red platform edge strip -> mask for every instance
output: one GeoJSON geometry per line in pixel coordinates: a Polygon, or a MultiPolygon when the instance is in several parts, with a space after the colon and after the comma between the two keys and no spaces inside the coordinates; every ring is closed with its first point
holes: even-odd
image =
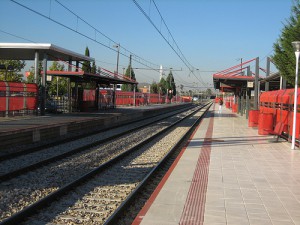
{"type": "Polygon", "coordinates": [[[169,169],[150,197],[147,201],[144,206],[133,221],[132,225],[139,225],[142,221],[144,217],[155,200],[161,190],[178,163],[183,154],[193,138],[196,132],[201,125],[202,121],[201,121],[194,131],[186,144],[169,169]]]}
{"type": "Polygon", "coordinates": [[[214,117],[211,117],[209,123],[201,151],[193,177],[191,185],[188,194],[184,207],[179,224],[182,225],[202,225],[204,221],[204,217],[206,196],[208,180],[209,166],[210,162],[211,146],[211,141],[213,130],[214,117]]]}

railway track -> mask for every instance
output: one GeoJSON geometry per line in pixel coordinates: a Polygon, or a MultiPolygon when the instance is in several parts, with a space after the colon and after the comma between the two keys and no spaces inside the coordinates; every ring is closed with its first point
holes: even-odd
{"type": "Polygon", "coordinates": [[[19,154],[14,153],[8,157],[2,159],[0,166],[0,181],[5,181],[10,179],[23,173],[39,167],[72,155],[106,142],[117,138],[130,132],[141,129],[155,123],[177,114],[190,108],[190,107],[181,109],[165,114],[160,115],[142,120],[138,120],[129,124],[114,127],[110,129],[107,129],[104,131],[94,133],[88,136],[84,135],[74,141],[74,138],[66,140],[63,142],[59,142],[55,145],[52,144],[49,148],[47,144],[43,149],[40,145],[38,149],[24,151],[19,154]]]}
{"type": "Polygon", "coordinates": [[[73,133],[66,137],[59,138],[54,140],[44,141],[40,143],[30,144],[28,145],[16,146],[9,150],[7,150],[7,153],[0,155],[0,162],[1,162],[18,157],[22,155],[26,155],[31,153],[40,151],[50,147],[58,146],[58,145],[67,143],[68,142],[72,142],[76,140],[92,136],[93,135],[98,135],[101,133],[105,133],[108,131],[110,132],[115,129],[119,129],[123,127],[125,130],[129,127],[135,126],[139,126],[139,123],[145,123],[148,119],[149,121],[157,119],[157,120],[165,118],[167,115],[171,115],[186,109],[193,107],[194,106],[188,104],[181,107],[177,109],[172,112],[167,113],[163,112],[160,114],[154,116],[150,116],[139,119],[133,120],[119,124],[110,126],[109,128],[102,128],[96,127],[90,131],[86,131],[73,133]]]}
{"type": "Polygon", "coordinates": [[[120,205],[125,205],[123,202],[136,191],[136,187],[140,187],[146,178],[169,152],[170,148],[187,133],[189,128],[204,111],[202,110],[200,113],[188,112],[195,116],[187,116],[185,112],[181,114],[147,127],[122,136],[115,139],[113,143],[105,143],[82,154],[76,154],[71,157],[54,162],[14,178],[1,183],[1,194],[0,201],[5,204],[1,204],[1,224],[18,224],[37,210],[42,208],[42,213],[35,215],[25,224],[102,224],[106,221],[111,221],[110,216],[117,214],[115,210],[120,211],[120,205]],[[49,208],[45,209],[44,207],[52,202],[54,203],[49,208]],[[55,201],[58,197],[60,201],[55,201]],[[67,177],[63,176],[67,173],[67,177]]]}

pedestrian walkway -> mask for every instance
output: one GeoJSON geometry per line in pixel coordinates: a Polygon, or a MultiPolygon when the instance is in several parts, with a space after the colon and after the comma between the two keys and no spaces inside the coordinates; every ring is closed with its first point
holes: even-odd
{"type": "Polygon", "coordinates": [[[178,160],[172,167],[159,186],[136,218],[133,224],[150,225],[199,225],[203,224],[208,225],[283,225],[300,224],[300,150],[290,150],[291,144],[282,139],[277,143],[268,142],[274,137],[258,135],[257,129],[247,127],[248,122],[245,118],[235,114],[224,108],[221,114],[217,114],[218,106],[214,104],[195,132],[192,139],[178,160]]]}

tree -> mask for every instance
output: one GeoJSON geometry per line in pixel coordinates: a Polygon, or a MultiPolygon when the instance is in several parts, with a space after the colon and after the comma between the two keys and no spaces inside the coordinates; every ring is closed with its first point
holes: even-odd
{"type": "MultiPolygon", "coordinates": [[[[50,96],[57,95],[63,95],[67,93],[67,85],[68,81],[67,78],[63,78],[56,76],[58,77],[53,77],[52,81],[51,82],[48,87],[48,93],[50,96]]],[[[64,71],[64,65],[62,64],[60,64],[56,61],[55,60],[49,68],[49,70],[54,71],[64,71]]]]}
{"type": "Polygon", "coordinates": [[[26,64],[24,60],[0,60],[0,65],[3,65],[4,67],[4,68],[0,70],[0,80],[11,81],[13,81],[18,82],[23,81],[23,74],[19,72],[24,68],[26,64]]]}
{"type": "Polygon", "coordinates": [[[167,94],[167,88],[168,90],[167,85],[167,84],[166,80],[162,77],[158,85],[158,86],[160,93],[164,95],[167,94]]]}
{"type": "Polygon", "coordinates": [[[170,73],[168,75],[166,80],[168,92],[168,97],[170,101],[174,95],[175,97],[176,95],[176,87],[174,79],[172,72],[171,70],[170,73]]]}
{"type": "Polygon", "coordinates": [[[39,86],[41,82],[41,71],[43,71],[43,68],[42,63],[43,62],[39,61],[38,67],[38,71],[37,75],[38,73],[37,81],[34,80],[34,76],[35,72],[33,65],[31,68],[29,71],[30,71],[30,75],[27,78],[27,83],[37,83],[39,86]]]}
{"type": "MultiPolygon", "coordinates": [[[[85,72],[90,73],[91,71],[91,66],[89,61],[84,61],[82,65],[82,70],[85,72]]],[[[90,48],[86,47],[85,52],[85,56],[88,56],[89,58],[90,54],[89,49],[90,48]]]]}
{"type": "Polygon", "coordinates": [[[212,91],[209,87],[207,90],[206,88],[206,94],[207,96],[211,96],[212,95],[212,91]]]}
{"type": "Polygon", "coordinates": [[[157,83],[154,81],[153,82],[150,87],[150,92],[153,93],[157,94],[158,92],[159,87],[157,83]]]}
{"type": "Polygon", "coordinates": [[[94,74],[96,74],[97,70],[96,66],[95,61],[93,61],[91,69],[91,73],[94,74]]]}
{"type": "Polygon", "coordinates": [[[295,57],[294,50],[291,43],[296,40],[300,40],[300,0],[295,0],[292,7],[291,11],[291,15],[289,19],[287,19],[283,29],[281,35],[277,41],[273,46],[275,52],[272,58],[275,65],[279,71],[282,76],[286,78],[289,83],[294,84],[295,82],[295,57]]]}
{"type": "MultiPolygon", "coordinates": [[[[131,79],[132,80],[136,81],[134,70],[132,69],[131,65],[128,65],[128,66],[125,73],[125,77],[127,77],[131,79]]],[[[128,84],[123,84],[121,88],[122,91],[133,91],[134,89],[134,85],[128,84]]],[[[135,91],[138,92],[138,89],[136,85],[135,84],[136,88],[135,91]]]]}

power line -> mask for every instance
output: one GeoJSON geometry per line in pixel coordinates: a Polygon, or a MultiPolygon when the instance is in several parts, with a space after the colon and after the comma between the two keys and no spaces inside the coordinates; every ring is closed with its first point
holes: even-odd
{"type": "Polygon", "coordinates": [[[138,4],[136,0],[133,0],[134,3],[142,13],[157,31],[166,42],[180,59],[186,66],[195,77],[196,79],[202,83],[204,83],[200,75],[200,80],[194,73],[195,68],[191,65],[185,57],[182,52],[178,46],[169,29],[165,22],[165,21],[160,12],[154,0],[149,0],[151,5],[151,1],[154,3],[156,9],[160,16],[160,17],[167,29],[169,34],[170,35],[178,50],[177,52],[167,39],[158,28],[147,14],[143,8],[138,4]]]}
{"type": "Polygon", "coordinates": [[[156,4],[154,0],[151,1],[153,2],[155,7],[159,14],[161,18],[161,19],[166,27],[171,37],[177,48],[181,54],[182,56],[189,65],[191,64],[186,60],[186,59],[179,47],[172,34],[165,21],[156,4]]]}
{"type": "MultiPolygon", "coordinates": [[[[0,29],[0,32],[4,33],[17,38],[33,43],[38,43],[34,41],[23,37],[19,36],[15,34],[10,33],[0,29]]],[[[111,63],[99,60],[94,60],[97,62],[98,62],[110,65],[116,65],[116,63],[111,63]]],[[[125,65],[121,65],[119,66],[126,67],[125,65]]],[[[149,70],[151,70],[150,67],[149,70]]]]}
{"type": "Polygon", "coordinates": [[[33,41],[22,37],[8,32],[1,30],[0,31],[0,32],[4,33],[17,38],[27,41],[33,43],[38,43],[33,41]]]}
{"type": "Polygon", "coordinates": [[[154,27],[157,31],[163,38],[173,50],[185,65],[189,68],[189,66],[187,64],[178,53],[165,37],[157,27],[151,19],[146,13],[142,7],[135,1],[137,0],[133,0],[133,1],[135,4],[140,10],[148,20],[154,27]]]}
{"type": "MultiPolygon", "coordinates": [[[[132,57],[134,61],[154,70],[155,71],[160,72],[156,68],[160,67],[159,66],[146,60],[141,57],[138,56],[125,48],[120,46],[117,42],[114,41],[102,32],[97,29],[84,20],[75,13],[62,4],[57,0],[55,0],[57,3],[70,12],[78,19],[82,21],[89,26],[96,32],[100,34],[106,38],[111,42],[112,42],[117,45],[118,45],[123,49],[125,53],[124,53],[120,51],[119,53],[124,56],[128,58],[131,56],[126,55],[126,53],[133,56],[134,57],[132,57]],[[152,66],[148,65],[151,64],[152,66]],[[155,66],[155,68],[152,67],[155,66]]],[[[99,41],[95,38],[89,36],[83,33],[78,31],[78,30],[68,26],[59,21],[54,19],[50,17],[50,13],[49,12],[49,16],[43,14],[21,3],[14,0],[10,0],[14,3],[36,14],[53,22],[84,37],[101,45],[113,51],[117,52],[117,50],[112,46],[107,45],[99,41]]]]}

